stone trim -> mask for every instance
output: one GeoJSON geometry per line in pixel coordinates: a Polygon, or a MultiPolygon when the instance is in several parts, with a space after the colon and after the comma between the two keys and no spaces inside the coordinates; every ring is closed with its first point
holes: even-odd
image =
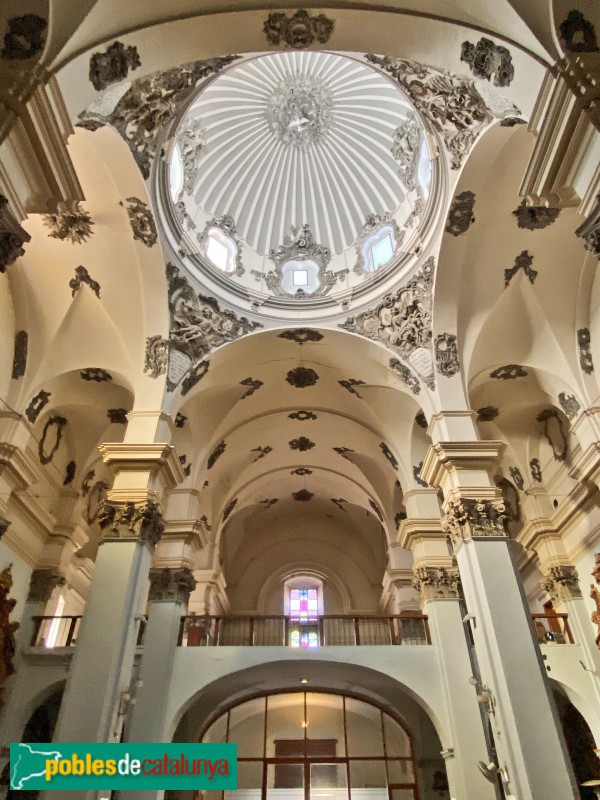
{"type": "Polygon", "coordinates": [[[154,603],[160,602],[179,603],[187,606],[191,594],[197,586],[191,569],[185,567],[181,568],[152,568],[149,573],[150,587],[148,598],[149,602],[154,603]]]}
{"type": "Polygon", "coordinates": [[[56,586],[63,586],[66,582],[64,577],[57,570],[50,568],[39,568],[32,571],[30,579],[27,602],[47,603],[51,596],[53,591],[56,586]]]}
{"type": "Polygon", "coordinates": [[[427,602],[434,600],[458,600],[460,596],[461,584],[459,570],[455,567],[446,568],[421,566],[415,569],[414,573],[413,586],[419,594],[422,601],[427,602]]]}

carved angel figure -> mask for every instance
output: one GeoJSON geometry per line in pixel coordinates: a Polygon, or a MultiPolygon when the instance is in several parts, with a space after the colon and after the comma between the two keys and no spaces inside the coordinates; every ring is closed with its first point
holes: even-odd
{"type": "Polygon", "coordinates": [[[15,672],[12,662],[16,651],[15,634],[20,625],[16,622],[10,622],[9,617],[15,606],[17,601],[8,597],[12,584],[12,565],[8,565],[0,574],[0,704],[2,704],[2,696],[4,681],[15,672]]]}

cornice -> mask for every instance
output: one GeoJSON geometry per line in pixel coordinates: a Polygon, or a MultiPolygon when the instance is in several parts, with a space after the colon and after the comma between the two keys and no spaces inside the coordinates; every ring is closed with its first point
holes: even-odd
{"type": "Polygon", "coordinates": [[[438,516],[438,518],[429,519],[409,518],[402,521],[399,527],[396,541],[402,548],[410,550],[418,543],[425,540],[438,539],[445,539],[445,535],[442,529],[441,520],[438,516]]]}
{"type": "Polygon", "coordinates": [[[205,549],[208,545],[209,539],[208,533],[202,521],[198,519],[192,519],[188,520],[165,520],[165,530],[161,541],[170,540],[188,540],[199,545],[201,549],[205,549]]]}
{"type": "Polygon", "coordinates": [[[162,476],[166,481],[168,488],[173,488],[184,480],[184,474],[180,461],[176,454],[174,446],[164,443],[139,444],[135,443],[102,443],[98,448],[105,464],[114,470],[123,471],[136,471],[145,470],[156,474],[162,470],[162,476]]]}
{"type": "Polygon", "coordinates": [[[496,463],[506,446],[504,442],[497,440],[477,440],[475,441],[440,441],[430,445],[421,468],[421,478],[431,485],[439,486],[443,475],[448,469],[466,470],[482,469],[486,470],[492,465],[496,463]]]}

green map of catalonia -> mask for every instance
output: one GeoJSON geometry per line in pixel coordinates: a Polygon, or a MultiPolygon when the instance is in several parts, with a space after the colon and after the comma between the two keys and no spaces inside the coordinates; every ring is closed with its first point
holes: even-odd
{"type": "Polygon", "coordinates": [[[41,751],[32,749],[28,744],[19,743],[18,748],[18,755],[14,764],[11,765],[11,789],[23,789],[26,782],[31,779],[37,777],[45,777],[46,773],[46,761],[50,759],[57,761],[63,756],[59,751],[41,751]]]}

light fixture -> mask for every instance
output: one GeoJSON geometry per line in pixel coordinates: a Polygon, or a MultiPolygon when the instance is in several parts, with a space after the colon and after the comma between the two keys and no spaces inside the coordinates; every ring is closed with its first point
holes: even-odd
{"type": "Polygon", "coordinates": [[[304,677],[300,679],[300,681],[302,684],[306,684],[308,683],[308,679],[304,677]]]}

